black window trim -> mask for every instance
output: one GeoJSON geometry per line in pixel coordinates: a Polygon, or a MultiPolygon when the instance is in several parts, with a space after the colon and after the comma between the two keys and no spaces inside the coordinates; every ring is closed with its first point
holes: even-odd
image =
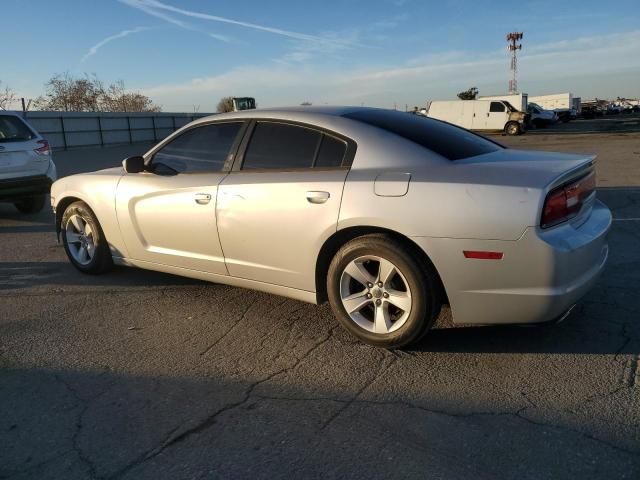
{"type": "Polygon", "coordinates": [[[357,148],[356,142],[350,138],[331,130],[315,125],[297,121],[274,118],[255,118],[250,121],[249,126],[243,134],[244,136],[235,157],[230,171],[234,173],[286,172],[315,171],[340,170],[347,170],[351,168],[357,148]],[[276,123],[300,127],[315,131],[321,134],[315,151],[312,165],[308,167],[270,168],[251,169],[243,170],[244,160],[246,151],[256,126],[258,122],[276,123]],[[315,166],[324,135],[333,137],[346,143],[346,151],[342,161],[342,165],[337,167],[317,167],[315,166]]]}
{"type": "Polygon", "coordinates": [[[184,134],[192,130],[203,127],[214,125],[236,123],[242,124],[238,133],[232,145],[229,153],[221,170],[208,172],[203,171],[193,172],[184,172],[176,173],[176,175],[207,175],[223,173],[229,173],[231,170],[241,144],[244,139],[247,130],[251,122],[245,119],[230,119],[217,119],[192,125],[186,128],[175,131],[176,135],[171,135],[152,148],[148,153],[144,155],[145,161],[145,166],[150,166],[153,162],[155,155],[166,146],[184,134]]]}

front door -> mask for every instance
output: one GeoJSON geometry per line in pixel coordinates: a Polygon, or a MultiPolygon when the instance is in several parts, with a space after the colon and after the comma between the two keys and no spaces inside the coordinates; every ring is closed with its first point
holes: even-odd
{"type": "Polygon", "coordinates": [[[492,101],[490,104],[486,119],[486,130],[503,130],[507,122],[508,114],[506,107],[502,102],[492,101]]]}
{"type": "Polygon", "coordinates": [[[216,202],[218,185],[225,176],[224,166],[242,130],[243,122],[217,123],[194,127],[180,134],[156,152],[147,163],[147,171],[141,173],[125,174],[118,185],[116,196],[116,208],[121,230],[130,259],[218,274],[227,274],[216,224],[216,202]]]}
{"type": "Polygon", "coordinates": [[[315,265],[319,251],[325,240],[336,231],[343,188],[348,170],[345,164],[348,142],[336,136],[303,126],[271,121],[258,121],[249,140],[241,167],[227,176],[220,184],[218,192],[217,216],[221,242],[229,275],[315,292],[315,265]]]}

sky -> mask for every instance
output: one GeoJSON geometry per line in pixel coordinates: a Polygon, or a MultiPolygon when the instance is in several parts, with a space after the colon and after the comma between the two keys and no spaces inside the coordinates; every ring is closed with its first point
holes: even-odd
{"type": "Polygon", "coordinates": [[[105,0],[0,0],[3,19],[2,35],[4,47],[0,67],[0,81],[28,99],[42,95],[46,81],[56,73],[95,74],[106,83],[123,80],[128,88],[148,95],[166,111],[212,112],[221,96],[254,96],[260,108],[303,103],[391,107],[420,106],[431,100],[455,99],[457,93],[475,85],[483,96],[506,93],[510,76],[505,34],[511,31],[525,32],[519,57],[518,89],[531,95],[570,92],[583,98],[640,97],[640,0],[537,0],[516,2],[475,0],[105,0]]]}

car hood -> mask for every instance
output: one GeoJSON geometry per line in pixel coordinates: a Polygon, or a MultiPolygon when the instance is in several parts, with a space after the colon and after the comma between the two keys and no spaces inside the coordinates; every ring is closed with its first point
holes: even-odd
{"type": "Polygon", "coordinates": [[[528,151],[512,149],[502,149],[495,152],[461,160],[455,162],[458,172],[463,171],[463,175],[469,183],[489,184],[542,189],[550,188],[564,181],[592,165],[596,159],[595,155],[568,154],[554,152],[528,151]]]}

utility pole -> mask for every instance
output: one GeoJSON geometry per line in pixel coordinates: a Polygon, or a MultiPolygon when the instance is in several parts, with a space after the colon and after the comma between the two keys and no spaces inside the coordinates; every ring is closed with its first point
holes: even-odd
{"type": "Polygon", "coordinates": [[[510,68],[511,74],[511,78],[509,82],[509,93],[518,93],[517,80],[517,51],[522,49],[522,45],[517,42],[523,39],[523,32],[511,32],[506,35],[506,39],[508,43],[508,51],[510,52],[511,58],[510,68]]]}

